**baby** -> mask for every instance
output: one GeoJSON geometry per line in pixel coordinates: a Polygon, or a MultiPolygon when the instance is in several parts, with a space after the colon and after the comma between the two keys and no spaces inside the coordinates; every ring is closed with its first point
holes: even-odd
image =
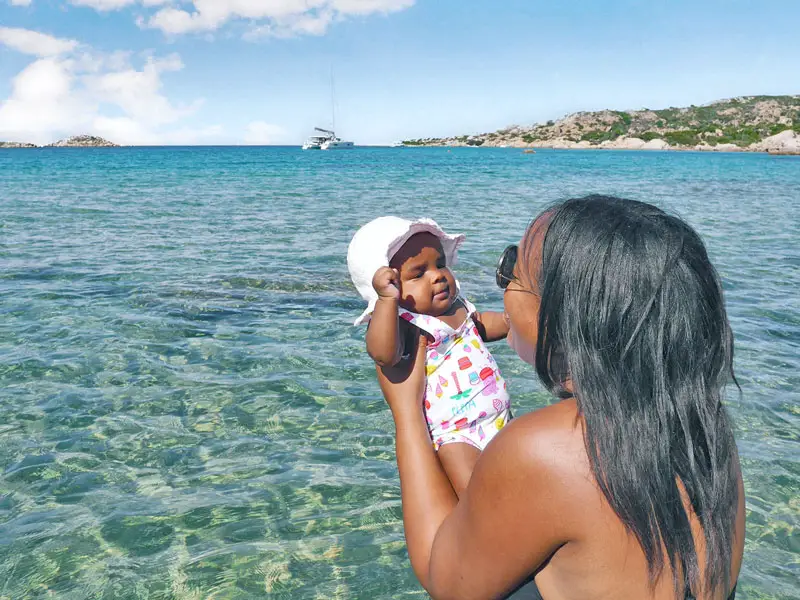
{"type": "Polygon", "coordinates": [[[363,226],[354,236],[348,249],[348,266],[352,281],[369,306],[354,324],[369,322],[366,338],[367,352],[379,366],[394,366],[411,351],[415,326],[427,336],[426,366],[427,380],[423,402],[431,439],[456,493],[460,496],[466,487],[480,453],[499,430],[512,418],[506,385],[485,343],[506,338],[509,327],[499,312],[477,312],[474,306],[459,293],[459,286],[450,268],[456,262],[458,249],[464,240],[464,235],[448,235],[431,219],[421,219],[414,221],[389,216],[378,218],[363,226]]]}

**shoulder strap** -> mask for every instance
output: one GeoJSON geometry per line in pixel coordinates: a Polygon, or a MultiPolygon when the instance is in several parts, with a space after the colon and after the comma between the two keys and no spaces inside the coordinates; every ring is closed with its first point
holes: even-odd
{"type": "Polygon", "coordinates": [[[443,324],[440,320],[430,316],[419,314],[399,307],[398,311],[400,318],[414,325],[432,336],[436,337],[437,332],[441,330],[443,324]]]}
{"type": "MultiPolygon", "coordinates": [[[[451,327],[439,319],[428,315],[419,314],[403,308],[398,308],[398,313],[400,318],[416,326],[436,338],[438,332],[444,332],[444,334],[451,334],[458,329],[451,327]]],[[[467,311],[465,322],[469,320],[476,311],[475,307],[465,298],[459,294],[458,300],[461,300],[467,311]]]]}
{"type": "Polygon", "coordinates": [[[459,294],[459,298],[462,302],[466,308],[468,313],[466,318],[468,319],[478,311],[473,304],[463,296],[459,294]]]}

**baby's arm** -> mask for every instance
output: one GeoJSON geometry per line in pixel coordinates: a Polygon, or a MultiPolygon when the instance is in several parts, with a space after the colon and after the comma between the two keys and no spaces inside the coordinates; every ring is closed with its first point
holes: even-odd
{"type": "Polygon", "coordinates": [[[506,338],[509,331],[509,326],[502,312],[486,311],[479,313],[474,313],[473,318],[481,338],[486,342],[501,340],[506,338]]]}
{"type": "Polygon", "coordinates": [[[403,353],[404,340],[400,331],[400,320],[398,316],[399,292],[399,273],[394,269],[387,267],[382,267],[375,274],[373,278],[373,286],[379,296],[369,324],[366,336],[367,351],[371,358],[380,366],[394,366],[400,361],[403,353]]]}

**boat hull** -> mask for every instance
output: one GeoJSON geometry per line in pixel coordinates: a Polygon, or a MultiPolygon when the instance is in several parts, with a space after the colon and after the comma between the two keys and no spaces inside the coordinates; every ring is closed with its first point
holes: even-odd
{"type": "Polygon", "coordinates": [[[329,141],[322,144],[321,150],[332,150],[351,149],[355,146],[353,142],[345,141],[329,141]]]}

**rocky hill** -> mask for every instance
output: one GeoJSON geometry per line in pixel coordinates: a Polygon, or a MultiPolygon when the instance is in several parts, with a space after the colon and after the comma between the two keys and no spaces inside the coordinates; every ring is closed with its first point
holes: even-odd
{"type": "Polygon", "coordinates": [[[706,105],[654,110],[648,109],[625,111],[608,110],[570,114],[559,120],[531,126],[514,126],[491,133],[447,138],[428,138],[404,141],[405,146],[456,146],[657,149],[737,151],[767,151],[779,153],[800,153],[800,95],[790,96],[748,96],[719,101],[706,105]]]}
{"type": "Polygon", "coordinates": [[[85,135],[76,135],[47,145],[47,147],[117,147],[117,145],[100,137],[85,135]]]}

